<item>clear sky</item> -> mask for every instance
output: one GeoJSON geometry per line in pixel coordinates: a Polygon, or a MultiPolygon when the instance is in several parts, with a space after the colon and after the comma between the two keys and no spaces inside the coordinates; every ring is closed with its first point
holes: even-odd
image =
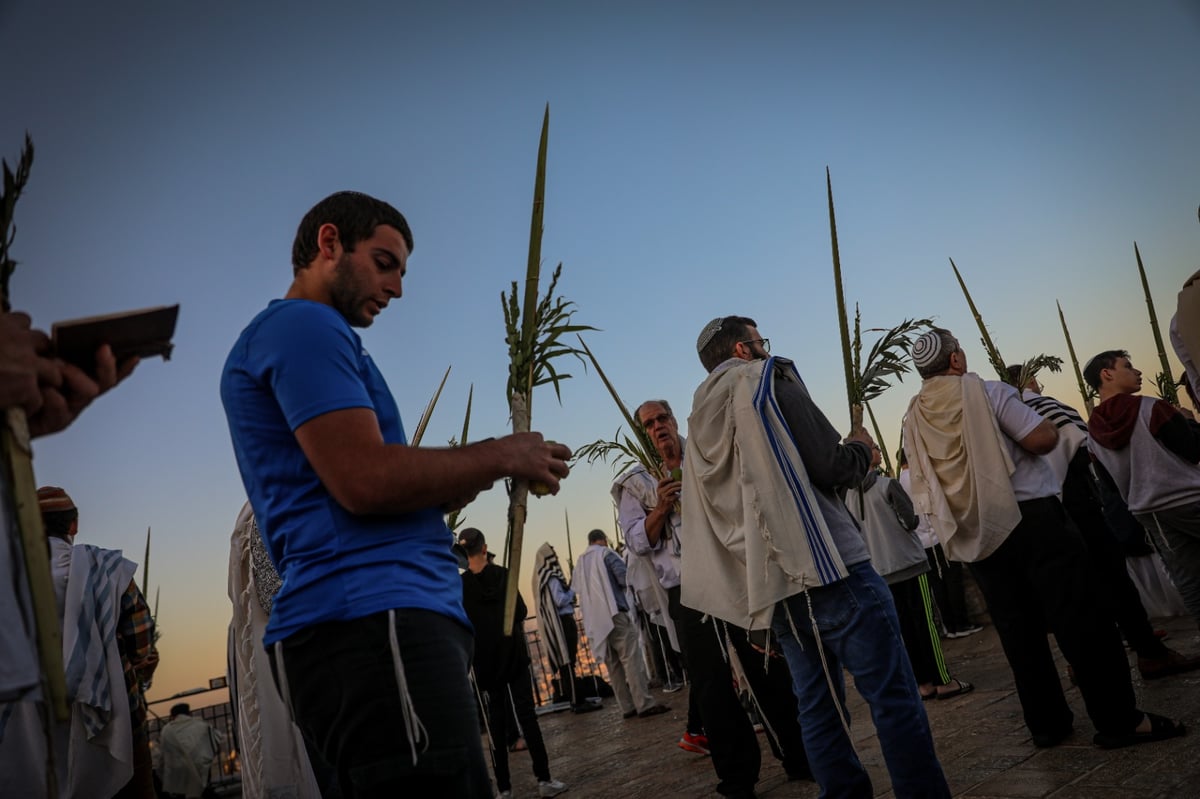
{"type": "MultiPolygon", "coordinates": [[[[587,340],[627,402],[666,397],[684,422],[702,373],[693,342],[710,317],[734,313],[755,317],[777,353],[795,358],[820,405],[840,429],[848,425],[833,295],[824,170],[832,170],[847,298],[861,304],[864,327],[891,327],[907,317],[932,316],[961,335],[973,367],[990,378],[971,318],[948,265],[953,256],[1006,358],[1067,353],[1053,303],[1062,301],[1080,357],[1122,346],[1150,373],[1157,364],[1132,250],[1139,242],[1164,326],[1183,280],[1200,266],[1200,8],[1194,0],[1042,2],[606,2],[411,3],[165,2],[48,3],[0,1],[0,151],[12,164],[28,129],[38,150],[31,183],[17,210],[15,302],[46,329],[56,320],[178,301],[182,306],[173,359],[148,362],[65,433],[39,441],[34,465],[39,482],[65,486],[81,507],[81,539],[120,549],[140,563],[146,528],[153,527],[151,589],[160,588],[161,665],[151,698],[201,684],[225,671],[227,538],[244,498],[217,392],[222,361],[246,321],[290,284],[290,245],[299,219],[320,197],[347,187],[376,194],[404,211],[416,236],[403,298],[362,334],[412,427],[448,364],[454,367],[424,443],[441,444],[459,431],[469,385],[475,386],[474,439],[507,430],[501,292],[524,275],[536,144],[544,104],[551,103],[551,125],[544,247],[546,271],[563,261],[561,292],[578,305],[577,321],[601,328],[587,340]]],[[[548,539],[565,554],[564,512],[577,554],[590,528],[613,526],[608,467],[580,465],[559,494],[532,506],[527,551],[548,539]]],[[[613,435],[621,421],[597,377],[572,366],[560,407],[549,389],[534,396],[534,428],[574,446],[613,435]]],[[[467,510],[466,521],[502,541],[506,500],[498,486],[467,510]]],[[[895,448],[901,414],[917,383],[910,377],[875,404],[889,448],[895,448]]],[[[1047,392],[1079,405],[1073,377],[1047,376],[1047,392]]]]}

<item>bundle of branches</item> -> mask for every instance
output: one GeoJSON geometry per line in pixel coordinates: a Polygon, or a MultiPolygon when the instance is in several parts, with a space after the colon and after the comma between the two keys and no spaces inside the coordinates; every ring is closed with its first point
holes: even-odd
{"type": "Polygon", "coordinates": [[[981,334],[981,341],[990,363],[1001,381],[1012,384],[1019,390],[1031,380],[1043,369],[1056,373],[1061,371],[1062,359],[1058,357],[1040,354],[1022,362],[1018,379],[1014,382],[1009,375],[1006,363],[993,341],[954,261],[950,258],[952,268],[981,334]]]}
{"type": "MultiPolygon", "coordinates": [[[[529,252],[523,300],[519,300],[517,281],[513,281],[510,293],[501,295],[510,360],[507,394],[514,433],[530,432],[532,390],[539,385],[552,384],[561,403],[560,383],[572,375],[560,373],[554,367],[553,360],[569,355],[583,360],[580,351],[561,342],[564,335],[595,329],[590,326],[571,324],[574,303],[555,296],[556,285],[561,273],[562,263],[555,268],[548,290],[543,298],[538,299],[544,210],[545,170],[548,139],[549,109],[546,105],[538,152],[531,223],[529,252]]],[[[503,629],[511,632],[515,612],[524,527],[527,513],[528,492],[532,489],[540,496],[544,488],[521,480],[512,480],[509,487],[508,530],[505,561],[510,573],[507,588],[503,629]]]]}

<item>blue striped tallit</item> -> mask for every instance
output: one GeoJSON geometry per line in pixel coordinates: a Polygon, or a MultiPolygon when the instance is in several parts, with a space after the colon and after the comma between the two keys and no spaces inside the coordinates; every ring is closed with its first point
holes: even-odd
{"type": "Polygon", "coordinates": [[[113,685],[109,648],[116,652],[116,631],[120,599],[132,578],[134,567],[120,552],[86,545],[77,545],[73,554],[64,618],[64,657],[68,698],[77,708],[89,740],[102,732],[111,718],[115,701],[126,702],[124,681],[113,685]]]}
{"type": "Polygon", "coordinates": [[[790,489],[804,527],[804,532],[822,585],[838,581],[844,577],[828,527],[817,505],[807,472],[795,451],[790,432],[777,401],[774,390],[776,366],[780,367],[780,376],[805,386],[792,361],[779,361],[773,357],[766,362],[754,399],[772,453],[790,489]]]}

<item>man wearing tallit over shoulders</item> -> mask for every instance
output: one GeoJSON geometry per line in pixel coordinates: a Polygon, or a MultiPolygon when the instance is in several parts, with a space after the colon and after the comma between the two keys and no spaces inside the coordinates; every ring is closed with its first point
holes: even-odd
{"type": "Polygon", "coordinates": [[[751,629],[770,628],[778,640],[791,672],[808,759],[823,796],[872,797],[875,791],[850,739],[842,668],[848,670],[870,707],[896,797],[949,797],[950,793],[935,753],[929,725],[902,641],[894,604],[887,586],[872,567],[863,538],[835,490],[860,484],[870,464],[872,440],[864,430],[855,430],[845,442],[813,402],[792,361],[768,356],[769,345],[748,317],[728,316],[712,320],[701,332],[696,348],[709,375],[695,392],[683,476],[683,604],[751,629]]]}
{"type": "Polygon", "coordinates": [[[1073,733],[1073,713],[1067,704],[1046,635],[1047,625],[1073,670],[1088,713],[1097,730],[1093,742],[1108,749],[1183,735],[1184,725],[1137,709],[1127,660],[1115,623],[1100,610],[1082,538],[1057,497],[1060,487],[1050,463],[1042,456],[1054,449],[1058,434],[1055,425],[1024,403],[1015,387],[968,372],[966,355],[951,331],[935,327],[914,341],[912,358],[924,384],[910,403],[904,423],[904,445],[910,456],[913,501],[918,512],[928,513],[949,559],[968,563],[983,593],[1013,674],[1025,721],[1036,747],[1054,747],[1073,733]]]}

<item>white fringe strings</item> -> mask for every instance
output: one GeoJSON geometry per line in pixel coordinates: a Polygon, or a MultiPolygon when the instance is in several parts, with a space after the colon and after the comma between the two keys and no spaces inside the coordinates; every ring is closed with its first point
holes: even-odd
{"type": "MultiPolygon", "coordinates": [[[[848,711],[839,699],[825,654],[819,630],[808,591],[804,591],[814,638],[831,696],[838,711],[838,715],[851,746],[856,755],[861,761],[861,756],[854,744],[850,731],[848,711]]],[[[801,641],[789,606],[785,599],[783,604],[789,627],[797,643],[801,641]]]]}
{"type": "Polygon", "coordinates": [[[422,740],[421,752],[427,751],[430,743],[427,730],[416,713],[408,687],[403,663],[401,658],[396,629],[395,610],[388,610],[389,641],[398,688],[404,726],[413,759],[414,767],[418,762],[417,742],[422,740]]]}

